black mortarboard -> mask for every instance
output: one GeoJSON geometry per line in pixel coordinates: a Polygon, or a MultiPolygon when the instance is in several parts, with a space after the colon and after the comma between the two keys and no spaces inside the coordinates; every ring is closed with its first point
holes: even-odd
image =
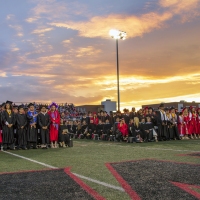
{"type": "Polygon", "coordinates": [[[29,103],[28,106],[29,109],[32,105],[33,106],[35,105],[33,103],[29,103]]]}
{"type": "Polygon", "coordinates": [[[13,108],[18,108],[18,106],[17,105],[13,105],[13,108]]]}
{"type": "Polygon", "coordinates": [[[1,107],[4,107],[5,105],[5,103],[3,103],[2,102],[1,107]]]}
{"type": "Polygon", "coordinates": [[[168,111],[170,109],[167,107],[163,110],[168,111]]]}
{"type": "Polygon", "coordinates": [[[7,99],[6,104],[8,104],[12,105],[13,102],[12,101],[8,101],[7,99]]]}
{"type": "Polygon", "coordinates": [[[161,103],[159,107],[160,109],[160,107],[164,107],[164,103],[161,103]]]}
{"type": "Polygon", "coordinates": [[[40,105],[39,109],[41,110],[44,106],[47,110],[47,106],[45,105],[40,105]]]}
{"type": "Polygon", "coordinates": [[[171,110],[175,109],[173,106],[169,109],[171,110]]]}
{"type": "Polygon", "coordinates": [[[18,108],[18,110],[22,108],[24,109],[24,105],[19,105],[18,108]]]}

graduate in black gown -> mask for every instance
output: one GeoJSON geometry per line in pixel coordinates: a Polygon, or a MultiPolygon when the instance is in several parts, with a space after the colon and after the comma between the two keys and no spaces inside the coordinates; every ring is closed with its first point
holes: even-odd
{"type": "Polygon", "coordinates": [[[161,103],[159,107],[159,109],[160,110],[156,111],[157,124],[158,130],[158,141],[166,140],[167,136],[167,129],[166,118],[166,114],[164,110],[164,108],[165,108],[163,103],[161,103]]]}
{"type": "Polygon", "coordinates": [[[89,124],[88,127],[87,139],[91,139],[93,134],[97,133],[96,132],[96,125],[94,123],[93,119],[91,119],[89,124]]]}
{"type": "Polygon", "coordinates": [[[65,124],[63,119],[60,120],[59,133],[59,142],[60,146],[66,148],[67,144],[69,147],[70,139],[70,138],[67,126],[67,122],[65,120],[65,124]]]}
{"type": "Polygon", "coordinates": [[[140,124],[141,130],[141,131],[140,135],[144,142],[145,142],[149,141],[147,140],[147,136],[149,132],[146,124],[145,117],[143,117],[142,116],[140,124]]]}
{"type": "Polygon", "coordinates": [[[45,105],[41,105],[40,109],[41,111],[38,115],[38,123],[40,131],[41,137],[41,147],[45,149],[49,148],[48,147],[49,142],[50,144],[49,137],[49,126],[51,122],[50,119],[48,112],[47,114],[47,109],[45,105]]]}
{"type": "Polygon", "coordinates": [[[11,101],[7,101],[5,106],[5,110],[2,113],[2,121],[3,137],[3,149],[6,150],[8,149],[8,147],[12,150],[16,149],[15,148],[14,143],[15,142],[14,138],[14,134],[13,125],[14,125],[16,120],[15,121],[15,116],[13,111],[12,110],[12,103],[11,101]]]}
{"type": "Polygon", "coordinates": [[[5,111],[5,103],[3,103],[0,107],[0,149],[1,151],[1,147],[4,145],[2,145],[3,141],[2,136],[2,113],[4,109],[5,111]]]}
{"type": "Polygon", "coordinates": [[[147,115],[146,118],[146,128],[145,130],[147,134],[147,141],[150,142],[157,141],[157,135],[154,129],[154,124],[152,123],[152,119],[151,115],[147,115]]]}
{"type": "Polygon", "coordinates": [[[140,123],[139,122],[139,118],[138,117],[134,117],[134,122],[132,126],[132,137],[133,137],[135,142],[139,143],[143,142],[143,140],[141,136],[142,135],[143,135],[142,131],[142,127],[140,123]]]}
{"type": "Polygon", "coordinates": [[[17,130],[17,134],[18,142],[17,149],[21,149],[26,150],[27,140],[27,118],[24,111],[24,106],[22,105],[18,107],[19,113],[15,115],[16,117],[16,121],[17,127],[16,125],[17,130]]]}
{"type": "Polygon", "coordinates": [[[106,119],[106,121],[104,125],[103,130],[104,134],[107,134],[107,138],[108,137],[113,134],[113,127],[111,123],[110,125],[109,119],[106,119]]]}
{"type": "Polygon", "coordinates": [[[30,149],[31,145],[31,143],[33,144],[33,148],[36,149],[37,149],[37,141],[38,131],[36,126],[37,124],[37,112],[35,110],[34,104],[30,103],[28,106],[29,110],[27,113],[27,118],[28,122],[27,129],[27,149],[30,149]]]}
{"type": "Polygon", "coordinates": [[[100,139],[103,133],[103,129],[104,125],[100,119],[99,122],[96,126],[96,132],[98,135],[100,139]]]}

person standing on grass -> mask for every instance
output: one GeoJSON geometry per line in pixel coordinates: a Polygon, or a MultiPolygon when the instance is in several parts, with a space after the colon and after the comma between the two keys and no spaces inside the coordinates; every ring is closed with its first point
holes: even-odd
{"type": "Polygon", "coordinates": [[[33,144],[33,148],[36,149],[37,149],[37,137],[38,139],[37,135],[38,135],[36,124],[37,126],[37,115],[38,115],[36,111],[35,110],[34,104],[30,103],[28,106],[29,110],[27,113],[28,126],[27,131],[27,149],[30,149],[31,145],[32,142],[33,144]]]}
{"type": "Polygon", "coordinates": [[[190,126],[189,121],[190,123],[190,118],[188,113],[188,109],[185,107],[182,112],[183,114],[184,128],[185,129],[184,132],[185,134],[183,138],[181,139],[191,139],[188,137],[190,134],[190,126]]]}
{"type": "Polygon", "coordinates": [[[17,132],[18,144],[17,149],[23,148],[21,149],[26,150],[27,140],[27,132],[26,128],[27,122],[27,118],[24,111],[24,106],[22,105],[18,107],[19,112],[18,113],[17,115],[16,113],[16,124],[17,132]]]}
{"type": "Polygon", "coordinates": [[[0,107],[0,149],[1,151],[2,141],[3,143],[2,134],[2,113],[3,109],[2,109],[5,105],[6,104],[2,104],[0,107]]]}
{"type": "Polygon", "coordinates": [[[58,106],[55,102],[51,102],[53,103],[49,106],[50,110],[48,113],[49,114],[51,123],[50,124],[50,136],[51,148],[58,148],[58,135],[60,120],[60,115],[57,109],[58,107],[58,106]]]}
{"type": "Polygon", "coordinates": [[[49,128],[50,124],[51,120],[50,122],[50,117],[48,113],[47,112],[46,106],[45,105],[41,105],[40,110],[41,108],[41,112],[38,115],[38,122],[40,130],[41,136],[41,144],[42,144],[41,146],[42,148],[46,149],[48,148],[49,140],[49,128]]]}
{"type": "Polygon", "coordinates": [[[5,109],[2,113],[2,121],[3,137],[3,149],[6,150],[7,150],[8,146],[11,150],[13,150],[15,149],[14,142],[14,133],[13,126],[15,123],[15,116],[13,111],[12,110],[12,103],[11,101],[7,101],[5,105],[5,109]]]}
{"type": "Polygon", "coordinates": [[[200,108],[197,108],[196,112],[197,110],[197,138],[200,138],[200,108]]]}

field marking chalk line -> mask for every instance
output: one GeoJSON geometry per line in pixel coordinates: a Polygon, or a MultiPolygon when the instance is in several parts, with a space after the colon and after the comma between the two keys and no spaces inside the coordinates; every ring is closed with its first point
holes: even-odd
{"type": "MultiPolygon", "coordinates": [[[[121,187],[116,186],[103,182],[87,177],[86,177],[82,175],[76,174],[78,173],[72,173],[76,176],[83,179],[87,180],[91,182],[93,182],[97,184],[102,185],[109,188],[117,190],[123,192],[125,192],[125,190],[121,187]]],[[[55,167],[51,165],[46,164],[42,162],[37,161],[26,157],[22,156],[6,151],[2,151],[2,152],[18,157],[29,161],[35,163],[46,167],[52,169],[60,169],[57,167],[55,167]]]]}

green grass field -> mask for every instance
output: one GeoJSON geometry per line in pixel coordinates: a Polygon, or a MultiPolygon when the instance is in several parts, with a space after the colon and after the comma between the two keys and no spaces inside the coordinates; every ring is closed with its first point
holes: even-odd
{"type": "MultiPolygon", "coordinates": [[[[59,168],[71,167],[72,172],[103,182],[116,186],[121,187],[121,186],[110,172],[105,165],[105,163],[127,161],[142,159],[149,159],[168,160],[178,162],[188,162],[196,164],[200,164],[200,157],[190,156],[179,156],[179,154],[200,153],[200,140],[194,140],[172,141],[153,143],[132,144],[112,142],[81,140],[76,139],[74,142],[74,147],[72,148],[46,149],[28,150],[9,151],[9,152],[47,164],[59,168]]],[[[16,172],[30,170],[41,170],[48,169],[48,167],[8,154],[4,152],[0,152],[0,173],[11,172],[16,172]]],[[[113,200],[120,199],[130,199],[130,197],[124,192],[110,188],[104,186],[84,179],[82,179],[83,181],[100,194],[107,199],[113,200]]]]}

